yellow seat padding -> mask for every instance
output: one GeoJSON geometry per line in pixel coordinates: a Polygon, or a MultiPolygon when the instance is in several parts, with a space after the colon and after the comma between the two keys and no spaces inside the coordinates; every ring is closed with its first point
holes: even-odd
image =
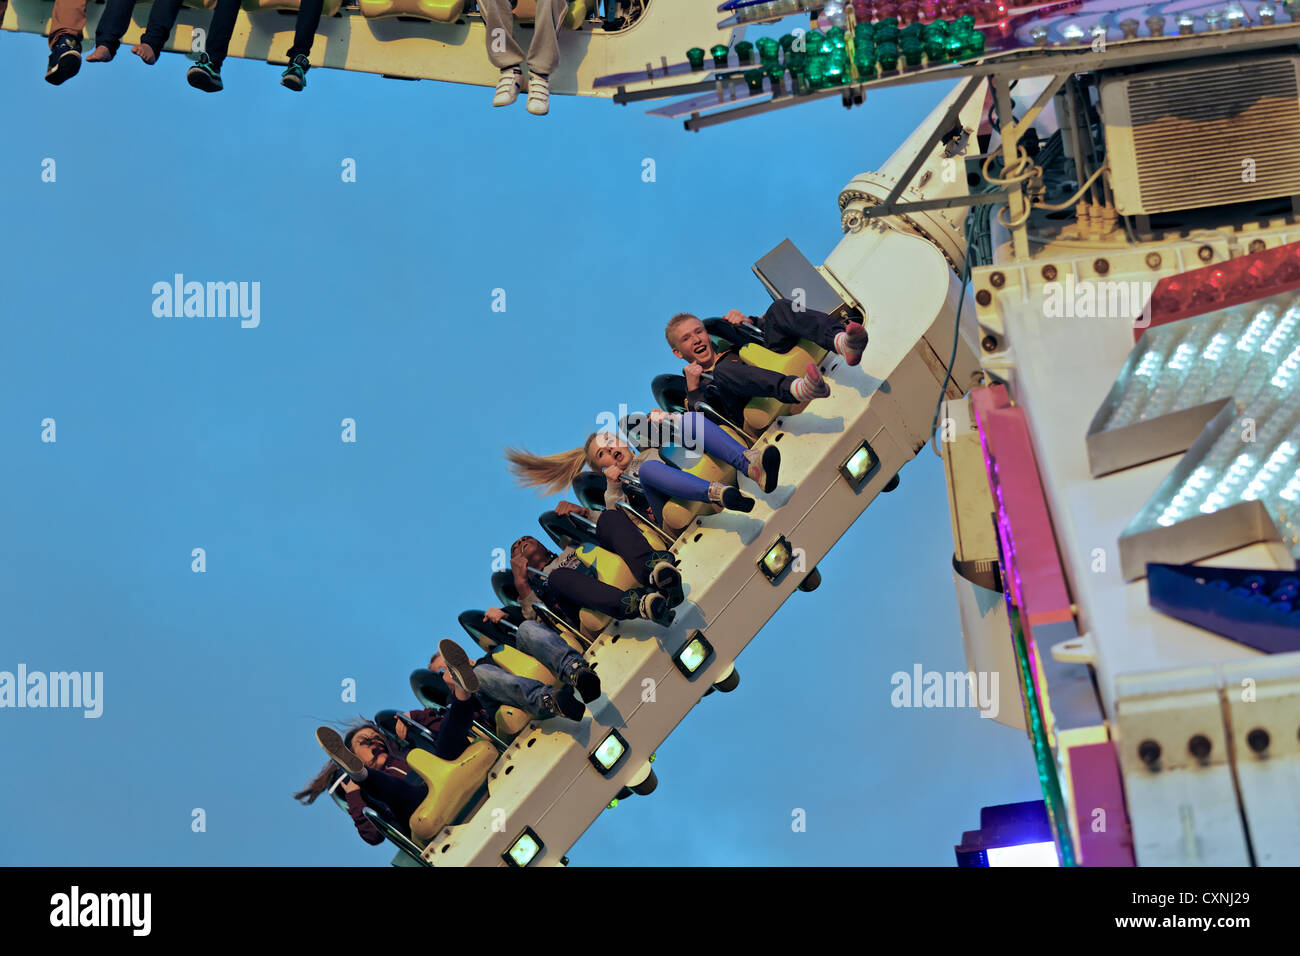
{"type": "Polygon", "coordinates": [[[514,10],[514,15],[516,20],[525,21],[530,21],[535,20],[536,12],[536,0],[518,0],[514,10]]]}
{"type": "MultiPolygon", "coordinates": [[[[747,364],[777,372],[784,375],[803,376],[809,362],[820,363],[827,351],[806,339],[801,339],[798,344],[787,353],[777,353],[757,344],[748,344],[741,347],[738,354],[747,364]]],[[[753,435],[759,434],[778,418],[801,410],[807,405],[787,405],[774,398],[754,398],[748,403],[745,409],[743,426],[753,435]]]]}
{"type": "Polygon", "coordinates": [[[488,775],[498,756],[496,748],[488,741],[479,741],[472,744],[454,761],[443,760],[426,751],[413,749],[407,756],[407,764],[428,786],[428,795],[412,815],[409,822],[412,839],[422,847],[453,820],[479,788],[486,782],[488,775]]]}
{"type": "Polygon", "coordinates": [[[464,0],[358,0],[362,15],[369,19],[389,17],[406,16],[444,23],[455,22],[464,11],[464,0]]]}
{"type": "Polygon", "coordinates": [[[589,642],[594,642],[613,621],[610,616],[587,609],[581,609],[579,616],[580,631],[589,642]]]}
{"type": "MultiPolygon", "coordinates": [[[[297,11],[300,6],[300,0],[242,0],[242,8],[249,11],[270,10],[282,10],[297,11]]],[[[337,14],[342,4],[342,0],[325,0],[323,7],[323,17],[331,17],[337,14]]],[[[215,6],[215,0],[210,4],[215,6]]]]}
{"type": "Polygon", "coordinates": [[[491,655],[492,662],[508,672],[517,676],[532,679],[548,685],[555,685],[557,680],[550,670],[530,656],[511,646],[503,645],[491,655]]]}
{"type": "MultiPolygon", "coordinates": [[[[664,530],[675,537],[698,516],[717,513],[721,510],[720,506],[707,502],[697,502],[672,499],[664,507],[664,514],[662,518],[664,530]]],[[[735,485],[737,478],[735,469],[704,454],[693,466],[682,470],[708,481],[735,485]]]]}
{"type": "Polygon", "coordinates": [[[587,18],[594,10],[596,5],[595,0],[569,0],[565,15],[561,22],[561,29],[575,30],[580,29],[587,18]]]}
{"type": "Polygon", "coordinates": [[[502,705],[498,710],[496,716],[496,728],[498,736],[506,740],[511,740],[527,727],[532,718],[524,711],[514,707],[502,705]]]}

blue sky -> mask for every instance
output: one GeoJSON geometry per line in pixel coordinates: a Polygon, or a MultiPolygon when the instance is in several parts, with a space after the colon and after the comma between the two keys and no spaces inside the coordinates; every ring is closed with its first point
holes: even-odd
{"type": "MultiPolygon", "coordinates": [[[[125,55],[56,89],[43,83],[44,40],[0,33],[0,79],[7,105],[0,161],[4,321],[0,333],[0,669],[103,671],[104,715],[95,721],[68,710],[0,710],[0,753],[17,785],[0,792],[0,864],[387,864],[391,851],[366,846],[328,801],[304,809],[289,798],[323,763],[311,731],[322,720],[415,705],[406,680],[465,608],[489,604],[491,551],[532,530],[548,502],[514,488],[500,458],[507,443],[557,451],[589,432],[599,410],[648,405],[650,378],[678,366],[662,345],[661,324],[675,312],[759,311],[767,300],[749,265],[787,236],[819,263],[840,238],[836,194],[857,173],[879,165],[944,92],[936,85],[879,93],[851,114],[830,101],[691,134],[638,108],[557,96],[549,117],[489,108],[491,90],[314,70],[302,96],[278,87],[278,67],[230,60],[223,94],[207,97],[184,84],[185,59],[169,53],[152,69],[125,55]],[[260,282],[261,326],[243,330],[236,319],[155,318],[152,287],[179,272],[191,280],[260,282]],[[340,681],[357,680],[358,704],[340,702],[340,681]],[[341,419],[357,421],[357,443],[340,442],[341,419]],[[194,547],[206,549],[207,573],[190,572],[194,547]],[[56,419],[57,443],[41,442],[42,419],[56,419]],[[206,810],[207,832],[190,831],[193,808],[206,810]],[[356,160],[357,182],[341,182],[343,159],[356,160]],[[641,181],[643,158],[656,160],[656,182],[641,181]],[[41,182],[43,159],[55,160],[56,182],[41,182]],[[506,313],[490,310],[496,288],[506,290],[506,313]]],[[[739,659],[740,690],[703,700],[658,752],[659,791],[604,812],[569,854],[574,865],[874,864],[950,866],[961,831],[977,826],[980,806],[1039,797],[1027,739],[968,710],[893,709],[889,701],[894,671],[965,669],[950,568],[952,546],[941,464],[927,449],[824,560],[821,590],[793,596],[739,659]],[[792,809],[807,811],[807,832],[791,832],[792,809]]]]}

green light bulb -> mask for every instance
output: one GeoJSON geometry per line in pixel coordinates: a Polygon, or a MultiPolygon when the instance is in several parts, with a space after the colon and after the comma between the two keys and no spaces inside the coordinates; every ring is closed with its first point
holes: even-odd
{"type": "Polygon", "coordinates": [[[715,66],[725,68],[728,64],[729,49],[726,45],[720,44],[716,44],[709,50],[715,66]]]}
{"type": "Polygon", "coordinates": [[[704,63],[705,49],[694,47],[685,52],[692,70],[697,71],[703,69],[704,63]]]}

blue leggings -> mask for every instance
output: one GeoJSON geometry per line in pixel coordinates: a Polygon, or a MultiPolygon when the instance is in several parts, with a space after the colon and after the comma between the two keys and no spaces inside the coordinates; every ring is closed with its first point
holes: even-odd
{"type": "MultiPolygon", "coordinates": [[[[660,461],[651,460],[643,463],[637,472],[656,521],[661,521],[665,504],[672,498],[707,503],[710,482],[660,461]]],[[[682,414],[683,427],[692,429],[695,438],[694,449],[731,466],[741,473],[747,473],[749,464],[744,456],[746,449],[720,427],[699,412],[682,414]]]]}

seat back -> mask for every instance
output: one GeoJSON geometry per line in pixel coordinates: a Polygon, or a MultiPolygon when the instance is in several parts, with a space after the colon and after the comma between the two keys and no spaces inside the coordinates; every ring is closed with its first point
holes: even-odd
{"type": "Polygon", "coordinates": [[[498,622],[486,621],[484,611],[472,609],[461,612],[458,616],[458,622],[464,631],[485,651],[490,652],[499,645],[512,643],[516,627],[507,619],[498,622]]]}
{"type": "MultiPolygon", "coordinates": [[[[806,339],[801,339],[797,345],[787,353],[776,353],[759,344],[746,344],[739,349],[739,356],[747,364],[777,372],[784,375],[803,376],[809,362],[819,363],[826,356],[826,350],[806,339]]],[[[795,405],[785,404],[774,398],[755,398],[746,404],[744,426],[747,432],[755,436],[759,435],[777,418],[796,413],[806,408],[806,403],[795,405]]]]}
{"type": "Polygon", "coordinates": [[[561,29],[576,30],[580,29],[590,15],[596,10],[596,0],[569,0],[564,17],[561,22],[561,29]]]}
{"type": "Polygon", "coordinates": [[[409,17],[443,23],[454,23],[464,11],[464,0],[359,0],[360,11],[366,19],[375,19],[389,17],[409,17]]]}
{"type": "MultiPolygon", "coordinates": [[[[300,6],[300,0],[241,0],[242,8],[248,11],[275,10],[297,11],[300,6]]],[[[327,17],[332,17],[336,15],[341,7],[343,0],[324,0],[322,16],[327,17]]],[[[215,0],[210,4],[204,2],[203,7],[215,6],[215,0]]]]}
{"type": "MultiPolygon", "coordinates": [[[[697,517],[717,513],[722,510],[720,506],[707,502],[698,502],[675,499],[670,499],[665,506],[661,522],[663,529],[675,538],[697,517]]],[[[737,477],[735,469],[703,454],[696,463],[682,470],[710,482],[721,482],[725,484],[736,484],[737,477]]]]}
{"type": "Polygon", "coordinates": [[[412,841],[423,847],[446,826],[451,823],[479,789],[486,784],[488,775],[498,756],[496,748],[487,741],[479,741],[472,744],[454,761],[443,760],[424,750],[412,750],[407,756],[408,766],[428,785],[428,795],[412,815],[409,822],[412,841]]]}

